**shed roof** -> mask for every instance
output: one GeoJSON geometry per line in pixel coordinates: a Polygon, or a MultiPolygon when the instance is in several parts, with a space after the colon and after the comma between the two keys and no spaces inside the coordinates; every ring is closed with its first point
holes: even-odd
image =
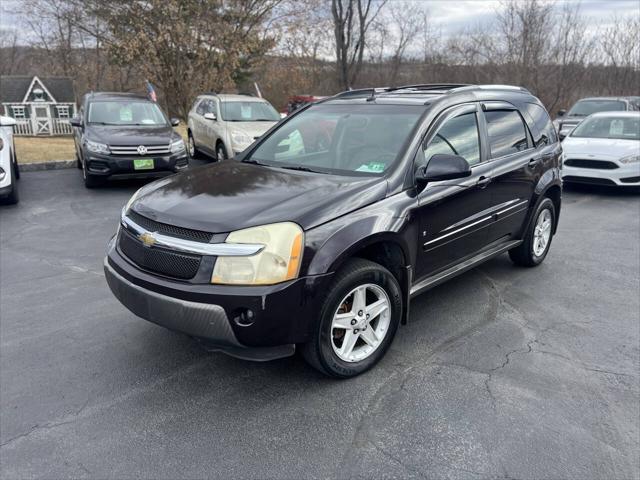
{"type": "MultiPolygon", "coordinates": [[[[35,76],[0,76],[0,103],[22,103],[35,76]]],[[[38,76],[37,78],[50,93],[58,103],[75,103],[75,93],[72,79],[68,77],[42,77],[38,76]]]]}

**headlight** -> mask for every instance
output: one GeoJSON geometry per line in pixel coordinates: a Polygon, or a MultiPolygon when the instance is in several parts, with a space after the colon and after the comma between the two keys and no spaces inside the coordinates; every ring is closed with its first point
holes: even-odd
{"type": "Polygon", "coordinates": [[[85,144],[87,148],[90,152],[106,154],[110,153],[108,146],[105,144],[100,143],[91,141],[86,139],[85,144]]]}
{"type": "Polygon", "coordinates": [[[619,161],[624,164],[628,164],[640,162],[640,155],[630,155],[620,159],[619,161]]]}
{"type": "Polygon", "coordinates": [[[231,134],[232,143],[234,144],[241,145],[247,145],[251,143],[252,143],[252,138],[243,132],[237,131],[232,131],[231,134]]]}
{"type": "Polygon", "coordinates": [[[240,243],[263,244],[265,248],[255,255],[244,257],[218,257],[212,274],[211,283],[218,284],[245,285],[270,285],[297,278],[300,267],[304,242],[303,231],[297,224],[286,222],[250,228],[233,232],[226,238],[226,243],[240,243]]]}
{"type": "Polygon", "coordinates": [[[170,150],[171,153],[176,153],[181,152],[185,150],[185,145],[183,140],[181,139],[171,143],[170,150]]]}

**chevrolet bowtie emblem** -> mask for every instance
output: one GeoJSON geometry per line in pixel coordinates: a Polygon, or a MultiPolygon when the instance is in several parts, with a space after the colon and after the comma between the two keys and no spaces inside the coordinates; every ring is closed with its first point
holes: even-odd
{"type": "Polygon", "coordinates": [[[155,244],[156,240],[153,234],[151,233],[146,232],[139,235],[138,238],[143,244],[143,245],[147,247],[151,247],[155,244]]]}

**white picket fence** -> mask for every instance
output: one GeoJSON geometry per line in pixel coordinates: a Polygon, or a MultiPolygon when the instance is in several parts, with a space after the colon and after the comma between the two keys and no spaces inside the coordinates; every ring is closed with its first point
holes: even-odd
{"type": "Polygon", "coordinates": [[[16,124],[14,128],[14,135],[19,136],[50,135],[69,135],[73,134],[73,127],[69,124],[69,119],[59,118],[49,118],[47,119],[31,118],[29,119],[16,119],[16,124]]]}

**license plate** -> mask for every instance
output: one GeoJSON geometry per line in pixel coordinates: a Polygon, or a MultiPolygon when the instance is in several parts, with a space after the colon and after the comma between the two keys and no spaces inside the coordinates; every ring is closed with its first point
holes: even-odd
{"type": "Polygon", "coordinates": [[[134,164],[134,170],[147,170],[154,169],[154,159],[135,159],[133,160],[134,164]]]}

